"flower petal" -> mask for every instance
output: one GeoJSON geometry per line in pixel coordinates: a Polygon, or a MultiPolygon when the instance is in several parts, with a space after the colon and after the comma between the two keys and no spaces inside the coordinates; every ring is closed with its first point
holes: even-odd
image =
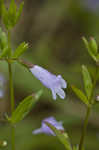
{"type": "Polygon", "coordinates": [[[54,100],[56,100],[56,94],[55,90],[52,89],[51,92],[52,90],[52,95],[54,100]]]}
{"type": "Polygon", "coordinates": [[[55,127],[56,127],[56,129],[64,131],[64,128],[61,121],[56,121],[56,119],[55,118],[51,116],[52,117],[45,118],[42,122],[41,128],[37,129],[32,132],[34,134],[44,133],[50,135],[56,136],[52,130],[44,123],[47,122],[51,124],[55,127]]]}
{"type": "Polygon", "coordinates": [[[37,65],[35,65],[31,68],[30,69],[30,70],[35,77],[39,80],[40,80],[43,85],[48,88],[51,89],[53,98],[55,101],[57,97],[56,92],[60,97],[60,98],[64,99],[65,98],[65,94],[63,90],[62,89],[62,88],[66,88],[67,86],[66,82],[65,81],[62,77],[63,76],[59,75],[57,76],[49,72],[45,69],[37,65]]]}
{"type": "Polygon", "coordinates": [[[59,75],[57,76],[60,81],[61,85],[62,88],[66,88],[67,87],[67,83],[66,82],[62,77],[63,76],[59,75]]]}
{"type": "Polygon", "coordinates": [[[61,88],[57,88],[56,91],[56,92],[60,97],[62,99],[66,98],[65,97],[65,93],[61,88]]]}
{"type": "Polygon", "coordinates": [[[40,129],[37,129],[33,131],[32,130],[32,134],[37,134],[42,133],[42,128],[38,128],[40,129]]]}

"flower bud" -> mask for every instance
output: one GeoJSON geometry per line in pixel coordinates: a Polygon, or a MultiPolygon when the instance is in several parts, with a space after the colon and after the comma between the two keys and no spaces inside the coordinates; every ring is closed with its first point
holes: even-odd
{"type": "Polygon", "coordinates": [[[99,95],[96,96],[96,101],[99,102],[99,95]]]}
{"type": "Polygon", "coordinates": [[[0,148],[6,147],[7,145],[7,141],[3,140],[5,141],[0,141],[0,148]]]}

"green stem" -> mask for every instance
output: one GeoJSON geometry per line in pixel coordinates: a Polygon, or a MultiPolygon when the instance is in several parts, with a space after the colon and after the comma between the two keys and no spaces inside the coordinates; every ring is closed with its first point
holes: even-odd
{"type": "Polygon", "coordinates": [[[8,44],[9,52],[9,56],[11,56],[11,47],[10,43],[11,39],[11,34],[9,30],[8,31],[8,44]]]}
{"type": "Polygon", "coordinates": [[[10,63],[11,62],[8,62],[9,74],[9,79],[10,91],[11,105],[11,114],[14,110],[14,104],[15,106],[14,101],[14,92],[13,85],[12,72],[12,67],[10,63]]]}
{"type": "MultiPolygon", "coordinates": [[[[15,104],[14,99],[14,92],[13,85],[12,72],[12,67],[10,62],[8,62],[9,74],[9,80],[10,92],[11,106],[11,113],[13,113],[15,104]]],[[[11,129],[11,142],[12,150],[15,150],[15,128],[12,124],[11,129]]]]}
{"type": "MultiPolygon", "coordinates": [[[[14,96],[13,80],[12,73],[12,67],[11,62],[8,58],[7,62],[8,62],[9,75],[9,79],[10,93],[11,109],[11,115],[13,113],[15,105],[14,96]]],[[[15,128],[12,124],[11,126],[11,144],[12,150],[15,150],[15,128]]],[[[8,31],[8,42],[9,54],[9,58],[10,58],[12,53],[11,46],[11,33],[12,32],[8,31]]]]}
{"type": "Polygon", "coordinates": [[[84,124],[83,126],[81,140],[80,138],[79,150],[83,150],[84,138],[85,138],[87,126],[89,117],[91,111],[91,107],[88,107],[86,113],[84,124]]]}
{"type": "MultiPolygon", "coordinates": [[[[87,107],[86,115],[85,118],[83,127],[82,132],[82,133],[79,146],[79,150],[83,150],[84,141],[86,133],[88,122],[88,121],[90,114],[91,110],[91,106],[89,107],[87,107]]],[[[93,102],[93,98],[92,100],[93,96],[94,90],[96,84],[98,71],[98,67],[96,65],[96,71],[95,72],[93,85],[92,90],[92,92],[89,100],[92,105],[93,102]]]]}

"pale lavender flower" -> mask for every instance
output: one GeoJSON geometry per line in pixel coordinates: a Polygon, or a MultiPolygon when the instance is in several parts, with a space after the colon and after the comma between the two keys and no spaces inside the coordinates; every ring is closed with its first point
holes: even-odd
{"type": "Polygon", "coordinates": [[[56,121],[54,117],[47,117],[49,118],[45,118],[42,122],[41,128],[37,129],[32,132],[34,134],[45,133],[46,134],[55,136],[54,132],[44,123],[47,122],[54,126],[55,128],[59,130],[64,131],[64,128],[61,121],[57,122],[59,121],[56,121]]]}
{"type": "Polygon", "coordinates": [[[0,75],[0,97],[1,99],[4,95],[4,88],[5,80],[3,75],[0,75]]]}
{"type": "Polygon", "coordinates": [[[51,89],[54,101],[55,99],[56,101],[56,94],[60,96],[61,99],[64,99],[65,97],[65,93],[62,88],[66,88],[67,87],[67,83],[65,81],[61,76],[62,75],[59,75],[57,76],[49,72],[45,69],[37,65],[35,65],[31,68],[30,69],[30,70],[35,77],[42,82],[43,85],[50,89],[51,89]]]}

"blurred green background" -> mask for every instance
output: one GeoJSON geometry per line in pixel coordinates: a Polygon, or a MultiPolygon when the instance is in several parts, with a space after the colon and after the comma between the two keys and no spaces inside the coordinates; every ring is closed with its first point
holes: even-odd
{"type": "MultiPolygon", "coordinates": [[[[83,85],[81,71],[81,65],[84,64],[88,66],[90,72],[92,72],[94,65],[93,61],[88,54],[86,50],[82,41],[82,36],[86,36],[88,38],[92,35],[99,42],[99,0],[30,0],[24,0],[25,3],[22,15],[20,21],[12,31],[12,47],[14,48],[18,46],[22,41],[29,42],[29,48],[27,52],[22,56],[22,58],[33,63],[41,66],[56,74],[61,74],[68,83],[76,85],[79,88],[83,89],[83,85]]],[[[13,64],[13,74],[15,94],[16,107],[22,99],[26,96],[41,89],[44,91],[39,101],[32,110],[32,112],[20,123],[16,125],[16,149],[21,150],[65,150],[64,146],[60,143],[56,137],[48,136],[43,134],[39,135],[32,135],[33,130],[40,127],[42,119],[49,116],[55,116],[57,120],[62,120],[66,131],[69,133],[72,144],[79,144],[81,133],[82,126],[85,115],[86,109],[84,104],[79,101],[76,97],[70,90],[66,89],[65,91],[67,94],[65,101],[58,98],[55,102],[52,98],[51,92],[47,89],[31,74],[23,67],[18,64],[13,64]]],[[[90,117],[88,126],[88,130],[85,141],[85,150],[99,150],[99,103],[93,109],[90,117]]],[[[2,62],[0,65],[0,71],[4,76],[6,80],[4,88],[5,92],[4,100],[2,98],[0,104],[1,116],[7,111],[9,114],[10,107],[8,77],[7,63],[2,62]]],[[[10,149],[10,127],[4,123],[0,123],[0,140],[8,140],[8,146],[4,149],[6,150],[10,149]]],[[[95,93],[98,94],[99,85],[97,82],[97,87],[95,93]]],[[[19,0],[15,1],[19,4],[20,2],[19,0]]]]}

